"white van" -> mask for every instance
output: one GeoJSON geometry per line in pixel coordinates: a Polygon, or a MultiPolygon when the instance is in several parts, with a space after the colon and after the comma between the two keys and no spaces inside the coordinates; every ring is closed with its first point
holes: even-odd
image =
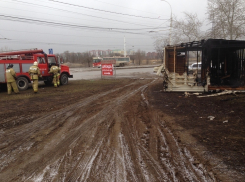
{"type": "Polygon", "coordinates": [[[196,70],[200,71],[202,66],[202,63],[194,63],[192,64],[188,67],[188,68],[190,72],[192,72],[196,70]]]}

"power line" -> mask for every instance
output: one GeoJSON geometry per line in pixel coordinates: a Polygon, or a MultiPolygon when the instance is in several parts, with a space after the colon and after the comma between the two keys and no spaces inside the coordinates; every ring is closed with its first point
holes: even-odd
{"type": "MultiPolygon", "coordinates": [[[[164,19],[155,18],[140,16],[127,14],[114,12],[110,11],[103,10],[89,7],[79,5],[68,3],[63,2],[55,0],[47,0],[53,2],[67,5],[72,6],[83,8],[94,10],[104,12],[115,14],[123,15],[128,16],[136,17],[140,18],[153,19],[158,20],[162,20],[164,19]]],[[[14,0],[16,1],[18,0],[14,0]]]]}
{"type": "Polygon", "coordinates": [[[126,7],[113,4],[104,2],[99,0],[95,0],[93,1],[98,1],[98,2],[111,5],[124,8],[126,9],[130,9],[142,12],[144,12],[152,14],[156,14],[156,15],[158,14],[154,13],[143,11],[136,9],[126,7]]]}
{"type": "MultiPolygon", "coordinates": [[[[88,38],[96,38],[94,39],[103,38],[107,38],[105,39],[111,38],[115,39],[115,37],[113,38],[112,36],[104,37],[98,36],[100,37],[92,36],[79,36],[71,34],[68,35],[64,34],[60,34],[54,33],[56,34],[50,33],[38,32],[26,31],[22,31],[15,29],[16,30],[10,29],[12,30],[8,29],[0,29],[1,30],[6,31],[21,32],[27,33],[42,34],[50,35],[63,36],[75,37],[88,38]]],[[[136,40],[141,39],[143,38],[130,38],[130,40],[136,40]]],[[[6,37],[5,39],[7,39],[6,37]]],[[[118,36],[117,37],[118,39],[118,36]]]]}
{"type": "MultiPolygon", "coordinates": [[[[66,10],[61,9],[48,6],[35,4],[36,3],[28,3],[23,1],[17,0],[12,0],[20,3],[31,5],[38,6],[39,6],[52,9],[60,11],[65,12],[76,14],[78,14],[91,17],[95,18],[99,18],[100,19],[113,21],[125,23],[129,24],[142,26],[149,27],[151,26],[145,25],[134,23],[132,23],[124,21],[117,20],[106,18],[96,16],[92,15],[84,14],[85,13],[80,13],[72,11],[66,10]]],[[[9,9],[13,9],[15,8],[11,8],[9,9]]],[[[31,12],[33,11],[28,11],[31,12]]]]}
{"type": "Polygon", "coordinates": [[[138,34],[142,34],[143,33],[127,32],[130,31],[149,30],[151,30],[154,28],[136,29],[125,29],[119,28],[105,27],[101,27],[89,26],[81,25],[71,24],[56,22],[47,21],[35,19],[28,18],[18,17],[13,16],[5,15],[0,14],[0,18],[7,20],[22,22],[34,23],[41,24],[45,24],[55,26],[59,26],[73,28],[91,29],[98,30],[110,31],[122,33],[138,34]]]}

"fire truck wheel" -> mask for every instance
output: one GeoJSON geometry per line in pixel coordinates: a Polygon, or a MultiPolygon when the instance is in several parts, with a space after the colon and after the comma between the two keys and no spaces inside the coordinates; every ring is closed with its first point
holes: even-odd
{"type": "Polygon", "coordinates": [[[28,87],[29,82],[28,81],[25,77],[19,77],[16,82],[17,82],[18,89],[21,90],[26,90],[28,87]]]}
{"type": "Polygon", "coordinates": [[[68,78],[67,74],[62,74],[60,78],[60,83],[61,85],[65,85],[68,84],[68,78]]]}

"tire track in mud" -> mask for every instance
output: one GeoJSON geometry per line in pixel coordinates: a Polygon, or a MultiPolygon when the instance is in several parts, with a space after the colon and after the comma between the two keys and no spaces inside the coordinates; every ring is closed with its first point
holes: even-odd
{"type": "MultiPolygon", "coordinates": [[[[45,128],[49,128],[55,125],[55,123],[59,122],[59,124],[70,118],[74,114],[74,110],[76,110],[76,108],[83,107],[96,100],[99,98],[122,89],[123,88],[118,88],[113,90],[112,90],[96,95],[87,98],[82,100],[82,102],[76,103],[58,111],[54,111],[49,113],[45,115],[39,114],[35,114],[32,116],[27,117],[31,119],[35,118],[39,118],[38,119],[34,119],[32,123],[26,124],[12,129],[7,132],[2,131],[1,134],[0,143],[4,142],[5,138],[8,138],[8,145],[12,145],[15,144],[15,148],[17,148],[27,142],[30,134],[31,133],[35,133],[39,130],[44,130],[45,128]],[[15,135],[19,136],[23,136],[22,138],[16,139],[15,135]],[[20,143],[20,145],[19,146],[16,144],[20,143]],[[65,119],[60,119],[63,118],[65,119]]],[[[3,124],[9,122],[16,122],[11,120],[14,118],[9,118],[2,121],[3,124]]],[[[25,116],[21,116],[17,119],[21,120],[22,119],[26,119],[26,117],[25,116]]],[[[124,86],[125,87],[129,86],[134,84],[134,83],[124,86]]],[[[4,149],[3,152],[5,152],[4,149]]]]}
{"type": "Polygon", "coordinates": [[[148,81],[142,81],[139,83],[133,83],[122,88],[98,94],[78,102],[61,110],[53,112],[32,122],[14,129],[9,134],[5,134],[3,139],[0,138],[0,142],[5,138],[11,139],[9,146],[0,151],[0,154],[5,156],[0,158],[1,170],[0,177],[6,181],[117,181],[216,181],[205,169],[201,164],[197,166],[193,165],[194,159],[186,148],[181,148],[171,132],[164,124],[154,113],[151,109],[147,100],[143,94],[150,82],[148,81]],[[93,113],[86,115],[84,113],[92,103],[99,103],[100,107],[93,113]],[[12,136],[15,132],[21,138],[13,138],[12,136]],[[105,99],[100,101],[99,99],[105,97],[105,99]],[[6,160],[8,164],[3,165],[6,160]],[[15,167],[16,171],[12,172],[15,167]]]}
{"type": "MultiPolygon", "coordinates": [[[[44,134],[46,136],[51,132],[50,128],[57,129],[56,123],[63,123],[66,121],[70,121],[74,123],[73,120],[76,120],[80,118],[79,116],[72,116],[75,112],[72,110],[79,110],[79,108],[83,107],[96,100],[99,98],[118,91],[122,90],[123,88],[132,86],[136,83],[132,83],[121,88],[116,89],[100,94],[94,96],[86,99],[81,102],[72,105],[67,107],[61,111],[51,112],[51,113],[36,120],[31,123],[15,128],[7,133],[3,133],[2,137],[1,137],[0,141],[6,140],[7,137],[9,147],[7,147],[1,150],[0,153],[2,157],[0,158],[1,170],[7,167],[12,163],[15,163],[16,166],[16,157],[12,157],[16,155],[19,156],[24,152],[27,152],[32,146],[36,141],[33,142],[32,138],[38,138],[39,134],[42,138],[43,132],[44,131],[48,133],[44,134]],[[12,136],[22,136],[17,138],[12,136]],[[48,128],[48,131],[45,129],[48,128]]],[[[36,147],[36,150],[44,150],[44,148],[36,147]]],[[[91,118],[90,120],[97,119],[96,115],[91,118]]],[[[102,114],[105,113],[105,109],[100,112],[102,114]]],[[[18,163],[22,163],[22,159],[21,161],[18,163]]],[[[89,130],[91,128],[88,128],[88,132],[89,130]]],[[[68,138],[63,136],[61,137],[68,138]]],[[[3,176],[3,173],[0,175],[3,176]]],[[[25,171],[23,174],[27,172],[25,171]]],[[[80,136],[76,137],[79,138],[80,136]]],[[[106,111],[109,112],[109,110],[106,111]]]]}
{"type": "MultiPolygon", "coordinates": [[[[94,141],[85,141],[92,144],[88,146],[93,146],[93,149],[87,149],[92,152],[87,152],[84,157],[80,159],[79,163],[75,166],[77,166],[68,177],[63,180],[66,181],[103,181],[104,176],[108,178],[104,181],[110,181],[114,179],[117,181],[121,181],[121,178],[125,177],[117,172],[122,170],[113,164],[119,163],[120,159],[111,160],[111,156],[117,157],[117,153],[113,152],[113,147],[115,151],[118,150],[120,146],[118,146],[118,141],[113,143],[117,146],[107,148],[109,145],[113,145],[110,143],[113,137],[118,137],[119,132],[117,132],[117,135],[112,137],[111,134],[110,128],[118,123],[117,110],[118,105],[120,105],[122,101],[133,95],[137,92],[142,88],[147,87],[144,85],[135,90],[128,92],[121,96],[117,98],[112,102],[111,102],[109,106],[98,113],[101,120],[96,119],[88,123],[93,126],[93,124],[99,124],[98,129],[97,127],[92,136],[94,136],[94,141]],[[100,170],[98,172],[98,166],[100,166],[100,170]],[[121,175],[123,177],[117,177],[121,175]],[[91,122],[96,122],[92,124],[91,122]],[[94,172],[97,171],[98,173],[94,172]]],[[[82,140],[82,135],[78,137],[82,140]]],[[[78,144],[82,141],[77,141],[78,144]]],[[[90,131],[93,129],[91,127],[90,131]]]]}
{"type": "Polygon", "coordinates": [[[124,131],[125,131],[125,144],[129,145],[125,148],[131,148],[131,156],[137,157],[130,161],[134,161],[133,168],[137,170],[136,166],[140,166],[141,174],[137,179],[131,181],[217,181],[212,173],[207,171],[203,165],[198,163],[195,165],[194,158],[191,154],[186,148],[182,146],[180,147],[176,139],[171,132],[158,117],[150,107],[148,102],[143,93],[141,95],[142,101],[138,109],[134,109],[134,113],[127,115],[127,126],[124,131]],[[157,145],[154,145],[154,142],[151,141],[158,140],[157,145]],[[144,172],[148,170],[148,173],[144,172]],[[144,177],[142,180],[142,175],[144,177]]]}
{"type": "Polygon", "coordinates": [[[179,177],[180,178],[184,181],[216,181],[213,175],[207,172],[207,170],[201,165],[203,164],[196,164],[197,166],[194,165],[195,160],[194,158],[186,148],[181,148],[170,130],[163,124],[159,122],[162,127],[162,130],[159,129],[159,133],[163,142],[161,142],[160,146],[158,146],[162,149],[161,152],[163,155],[163,151],[168,154],[167,157],[162,155],[160,156],[160,160],[164,165],[168,164],[167,169],[171,170],[170,171],[171,177],[173,181],[179,181],[179,177]],[[178,178],[177,179],[175,175],[176,173],[180,174],[178,178]]]}
{"type": "MultiPolygon", "coordinates": [[[[0,160],[4,160],[4,162],[0,161],[0,168],[1,170],[14,160],[13,156],[15,153],[19,153],[23,152],[24,149],[28,150],[32,146],[34,142],[31,142],[32,136],[31,137],[32,134],[36,136],[38,136],[38,131],[42,131],[46,128],[48,128],[53,127],[55,122],[57,122],[58,121],[53,118],[61,115],[65,120],[67,120],[72,116],[73,112],[71,112],[72,108],[77,107],[78,104],[74,104],[70,106],[65,108],[64,110],[56,112],[52,112],[49,114],[45,116],[43,116],[29,124],[23,125],[20,127],[12,129],[14,130],[10,130],[7,132],[2,132],[1,139],[0,137],[0,142],[3,143],[6,139],[7,137],[7,142],[6,146],[14,146],[13,148],[9,147],[7,147],[1,150],[0,155],[1,156],[0,160]],[[14,136],[22,136],[18,138],[14,136]],[[62,114],[65,113],[67,114],[62,114]],[[51,122],[46,122],[49,121],[51,122]],[[8,160],[5,159],[7,158],[8,160]]],[[[119,89],[114,89],[116,90],[109,91],[105,93],[99,94],[90,98],[85,99],[82,103],[79,103],[79,106],[85,105],[100,97],[109,93],[113,93],[111,92],[116,91],[119,89]]],[[[59,117],[59,123],[65,122],[63,118],[61,121],[59,117]]]]}

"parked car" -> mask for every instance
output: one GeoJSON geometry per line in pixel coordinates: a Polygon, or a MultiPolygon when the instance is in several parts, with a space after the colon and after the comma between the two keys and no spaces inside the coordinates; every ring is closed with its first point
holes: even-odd
{"type": "Polygon", "coordinates": [[[192,71],[198,70],[198,72],[201,71],[202,63],[195,63],[191,64],[188,68],[189,72],[194,72],[192,71]]]}

